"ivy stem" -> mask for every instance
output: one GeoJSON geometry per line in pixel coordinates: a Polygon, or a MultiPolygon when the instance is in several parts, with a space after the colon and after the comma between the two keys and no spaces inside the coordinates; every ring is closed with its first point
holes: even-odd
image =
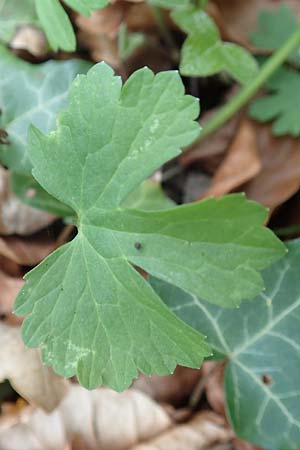
{"type": "Polygon", "coordinates": [[[268,79],[282,64],[287,58],[293,50],[300,42],[300,28],[298,27],[297,29],[278,51],[273,54],[262,67],[257,75],[250,84],[241,89],[237,95],[228,103],[224,106],[220,108],[218,112],[205,124],[201,134],[185,151],[191,150],[194,146],[196,144],[215,131],[230,119],[237,111],[247,103],[250,99],[265,83],[268,79]]]}
{"type": "Polygon", "coordinates": [[[175,41],[166,23],[165,18],[163,12],[160,7],[156,6],[151,6],[155,20],[160,31],[162,37],[169,48],[171,49],[172,53],[172,59],[177,62],[178,62],[179,57],[179,53],[176,42],[175,41]]]}

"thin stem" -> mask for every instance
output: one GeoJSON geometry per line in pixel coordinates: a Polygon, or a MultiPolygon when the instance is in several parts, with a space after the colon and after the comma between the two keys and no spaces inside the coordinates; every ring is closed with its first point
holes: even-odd
{"type": "Polygon", "coordinates": [[[151,6],[152,11],[158,27],[160,31],[162,37],[169,48],[171,49],[172,53],[172,59],[174,59],[177,63],[179,58],[179,53],[176,42],[175,41],[165,21],[165,18],[163,12],[160,7],[156,6],[151,6]]]}
{"type": "Polygon", "coordinates": [[[265,83],[268,79],[282,64],[287,58],[293,50],[300,42],[300,28],[299,27],[278,51],[273,54],[262,67],[258,74],[251,83],[241,89],[239,93],[227,104],[221,108],[219,110],[207,123],[204,127],[201,134],[190,147],[188,147],[185,151],[191,150],[195,144],[199,142],[219,128],[225,123],[242,107],[247,103],[250,99],[265,83]]]}
{"type": "Polygon", "coordinates": [[[189,402],[189,406],[191,409],[195,409],[199,403],[199,402],[206,387],[206,385],[210,378],[227,363],[226,362],[225,360],[220,360],[222,361],[217,361],[212,367],[207,374],[200,378],[193,391],[190,398],[189,402]]]}

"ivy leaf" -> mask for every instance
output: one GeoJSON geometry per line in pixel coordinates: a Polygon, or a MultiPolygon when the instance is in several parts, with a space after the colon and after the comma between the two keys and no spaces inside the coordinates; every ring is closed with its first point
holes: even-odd
{"type": "Polygon", "coordinates": [[[6,43],[10,42],[18,27],[22,25],[29,24],[36,24],[37,18],[34,4],[34,0],[2,0],[0,4],[0,40],[6,43]]]}
{"type": "Polygon", "coordinates": [[[201,336],[175,317],[164,305],[141,275],[133,269],[132,264],[194,293],[201,293],[210,300],[231,305],[262,290],[262,280],[257,271],[281,256],[284,251],[283,245],[262,224],[266,216],[264,208],[238,195],[217,201],[211,200],[162,211],[151,212],[120,208],[121,204],[138,185],[166,161],[180,153],[180,148],[192,142],[199,133],[199,125],[195,120],[199,113],[198,101],[193,97],[184,95],[184,87],[177,72],[162,72],[154,76],[150,69],[144,68],[134,73],[122,88],[122,82],[104,62],[94,66],[86,75],[78,76],[71,86],[68,109],[58,116],[58,130],[46,136],[32,126],[29,136],[29,150],[35,178],[52,195],[76,211],[78,219],[78,234],[72,242],[60,248],[26,276],[28,281],[16,300],[16,313],[22,315],[29,314],[23,325],[23,338],[29,347],[42,346],[44,363],[53,365],[56,372],[67,377],[77,374],[81,383],[89,389],[103,383],[120,390],[128,386],[139,369],[146,374],[171,372],[177,364],[198,368],[202,358],[210,352],[201,336]]]}
{"type": "Polygon", "coordinates": [[[51,61],[37,65],[33,65],[17,58],[0,45],[0,70],[1,74],[0,85],[0,108],[2,112],[0,119],[0,128],[5,130],[8,134],[8,144],[0,145],[0,161],[12,171],[14,190],[21,197],[23,201],[33,206],[63,215],[70,215],[70,209],[50,197],[36,182],[31,175],[32,166],[26,150],[26,141],[28,128],[31,122],[46,132],[54,128],[58,111],[66,106],[67,100],[67,95],[71,82],[78,73],[85,73],[91,65],[85,61],[77,60],[71,60],[63,62],[51,61]],[[31,198],[27,197],[28,189],[35,189],[35,195],[31,198]]]}
{"type": "Polygon", "coordinates": [[[194,7],[173,10],[172,16],[175,21],[188,35],[184,45],[183,43],[180,67],[180,72],[186,76],[209,76],[225,71],[241,84],[246,84],[252,81],[257,74],[258,68],[256,60],[243,48],[235,44],[227,42],[222,42],[218,29],[214,22],[207,13],[194,7]]]}
{"type": "Polygon", "coordinates": [[[261,98],[254,100],[250,106],[249,113],[251,117],[262,123],[275,120],[272,128],[274,136],[280,136],[289,134],[295,137],[300,136],[300,123],[299,119],[300,97],[300,74],[294,70],[281,67],[276,73],[266,84],[269,94],[261,98]]]}
{"type": "Polygon", "coordinates": [[[251,302],[244,302],[240,308],[235,310],[227,310],[209,304],[176,288],[154,279],[152,283],[157,292],[179,317],[195,328],[205,333],[218,358],[226,358],[225,383],[227,409],[230,420],[238,436],[263,448],[278,450],[295,450],[300,448],[300,381],[299,377],[300,357],[300,282],[299,277],[300,255],[300,240],[288,243],[289,253],[282,259],[264,272],[266,290],[251,302]]]}
{"type": "MultiPolygon", "coordinates": [[[[273,51],[279,49],[297,29],[299,25],[294,12],[291,8],[286,5],[281,5],[277,10],[267,11],[269,10],[262,11],[259,16],[257,31],[253,32],[250,37],[252,43],[258,48],[273,51]]],[[[299,48],[295,48],[288,58],[289,62],[299,65],[300,59],[299,48]]]]}

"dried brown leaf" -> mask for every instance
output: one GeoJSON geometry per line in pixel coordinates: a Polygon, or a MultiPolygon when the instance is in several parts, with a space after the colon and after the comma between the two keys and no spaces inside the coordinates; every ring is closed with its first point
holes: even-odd
{"type": "Polygon", "coordinates": [[[187,398],[197,382],[201,371],[178,366],[173,375],[161,376],[156,375],[149,377],[142,375],[133,383],[133,387],[145,393],[155,400],[159,402],[171,403],[173,405],[180,405],[187,398]]]}
{"type": "Polygon", "coordinates": [[[22,323],[22,319],[12,314],[13,305],[17,294],[25,282],[20,278],[12,277],[1,271],[0,272],[0,318],[14,325],[22,323]]]}
{"type": "Polygon", "coordinates": [[[42,233],[33,237],[27,237],[11,236],[0,238],[0,255],[12,260],[18,264],[28,266],[33,266],[37,264],[45,258],[50,253],[55,249],[56,245],[55,241],[48,236],[50,235],[42,233]]]}
{"type": "Polygon", "coordinates": [[[18,423],[0,430],[0,449],[11,450],[55,450],[67,448],[71,448],[71,442],[79,442],[81,448],[88,450],[125,450],[139,442],[149,439],[167,429],[171,424],[170,419],[162,408],[142,393],[131,389],[120,394],[108,389],[100,389],[93,391],[88,391],[77,385],[73,385],[68,394],[57,409],[52,414],[45,414],[42,410],[28,411],[25,417],[20,418],[18,423]]]}
{"type": "Polygon", "coordinates": [[[299,190],[300,184],[300,139],[296,139],[287,136],[280,138],[272,136],[270,127],[256,125],[256,132],[258,149],[262,163],[262,168],[258,175],[246,184],[243,189],[248,197],[261,203],[270,208],[271,212],[277,207],[289,199],[299,190]]]}
{"type": "Polygon", "coordinates": [[[52,369],[43,365],[38,351],[30,349],[26,349],[22,341],[19,328],[0,322],[0,340],[1,344],[0,351],[0,358],[1,362],[0,371],[0,381],[8,379],[16,391],[23,397],[31,403],[39,406],[43,408],[47,411],[52,411],[59,403],[65,394],[68,386],[66,381],[54,374],[52,369]]]}
{"type": "Polygon", "coordinates": [[[206,450],[210,447],[216,444],[226,443],[232,439],[232,431],[227,427],[222,417],[210,412],[201,412],[185,425],[180,425],[164,433],[148,443],[142,444],[131,448],[131,450],[206,450]]]}
{"type": "Polygon", "coordinates": [[[55,216],[49,214],[39,210],[30,207],[24,204],[11,192],[10,185],[10,173],[0,166],[0,234],[5,235],[17,234],[24,235],[29,235],[49,225],[55,220],[55,216]]]}
{"type": "Polygon", "coordinates": [[[210,187],[204,196],[221,196],[233,191],[243,184],[255,177],[261,171],[261,162],[257,147],[256,134],[256,129],[254,125],[251,121],[244,119],[232,143],[229,148],[223,161],[215,173],[210,187]]]}

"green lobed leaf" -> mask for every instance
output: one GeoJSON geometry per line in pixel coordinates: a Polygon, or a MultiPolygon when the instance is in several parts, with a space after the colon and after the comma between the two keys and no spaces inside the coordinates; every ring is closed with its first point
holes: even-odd
{"type": "Polygon", "coordinates": [[[11,40],[17,30],[19,26],[27,24],[36,24],[37,18],[34,4],[34,0],[0,0],[0,41],[7,43],[11,40]]]}
{"type": "Polygon", "coordinates": [[[191,6],[186,8],[179,8],[173,11],[172,16],[175,21],[188,35],[188,36],[182,48],[180,71],[184,76],[209,76],[225,71],[241,84],[246,84],[252,81],[257,74],[258,68],[256,61],[244,48],[232,43],[226,42],[222,42],[218,29],[214,22],[207,13],[202,10],[191,6]]]}
{"type": "Polygon", "coordinates": [[[146,0],[151,4],[161,7],[171,9],[178,7],[187,6],[191,4],[191,0],[146,0]]]}
{"type": "MultiPolygon", "coordinates": [[[[257,30],[250,35],[251,42],[258,48],[271,51],[279,49],[298,28],[299,24],[294,12],[288,5],[281,5],[278,9],[270,11],[266,10],[262,11],[259,16],[257,30]]],[[[300,59],[299,48],[295,48],[288,58],[289,62],[299,65],[300,59]]]]}
{"type": "Polygon", "coordinates": [[[67,100],[67,95],[71,82],[78,73],[85,73],[91,65],[83,60],[71,60],[63,62],[51,61],[37,65],[33,65],[17,58],[6,49],[0,46],[0,70],[1,74],[0,85],[0,108],[2,112],[0,119],[0,128],[5,130],[8,134],[9,145],[0,145],[0,161],[12,171],[14,190],[21,197],[23,201],[33,206],[56,213],[60,210],[62,214],[66,207],[55,200],[38,185],[31,175],[32,166],[26,149],[28,128],[31,122],[47,133],[54,128],[58,111],[66,106],[67,100]],[[26,197],[28,187],[36,189],[36,195],[31,198],[26,197]]]}
{"type": "Polygon", "coordinates": [[[161,187],[158,183],[151,180],[146,180],[134,191],[126,198],[122,205],[123,208],[138,209],[154,211],[155,210],[167,209],[171,208],[175,206],[175,202],[166,196],[161,187]]]}
{"type": "Polygon", "coordinates": [[[300,102],[300,74],[295,70],[282,67],[267,81],[266,86],[269,94],[253,101],[249,109],[250,116],[258,121],[263,123],[274,120],[272,131],[275,136],[281,136],[287,134],[296,137],[300,135],[300,122],[299,118],[300,102]]]}
{"type": "Polygon", "coordinates": [[[195,328],[205,333],[217,357],[227,359],[224,378],[226,394],[227,412],[234,429],[238,436],[261,447],[274,450],[300,449],[300,380],[299,376],[300,364],[300,283],[299,275],[300,259],[300,240],[288,243],[289,252],[285,257],[263,272],[266,290],[251,302],[244,302],[239,309],[229,311],[209,304],[174,287],[158,280],[152,280],[152,285],[165,302],[182,319],[195,328]]]}
{"type": "Polygon", "coordinates": [[[122,88],[122,82],[104,62],[94,66],[87,74],[78,76],[71,86],[68,109],[59,115],[57,130],[46,136],[32,126],[29,136],[29,150],[35,178],[48,192],[76,211],[78,218],[78,234],[72,242],[60,248],[26,276],[27,282],[17,298],[15,309],[18,315],[28,315],[23,326],[23,338],[29,347],[42,346],[44,360],[63,376],[77,375],[84,386],[91,388],[103,383],[120,390],[128,386],[138,369],[147,374],[172,372],[176,364],[199,368],[202,358],[210,352],[202,336],[177,319],[164,305],[147,282],[131,265],[136,265],[154,275],[213,301],[230,306],[240,302],[242,298],[255,296],[264,287],[258,271],[282,255],[285,247],[262,224],[267,216],[264,208],[240,195],[233,195],[217,201],[213,199],[172,209],[152,212],[119,207],[131,192],[148,176],[198,136],[200,127],[195,120],[199,113],[198,100],[184,94],[184,87],[177,72],[161,72],[155,76],[148,68],[140,69],[130,77],[122,88]]]}

